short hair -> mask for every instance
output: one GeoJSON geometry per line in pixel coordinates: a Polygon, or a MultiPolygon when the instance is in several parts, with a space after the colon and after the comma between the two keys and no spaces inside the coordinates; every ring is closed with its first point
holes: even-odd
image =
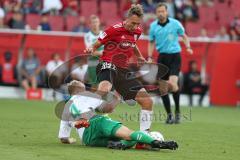
{"type": "Polygon", "coordinates": [[[168,7],[166,3],[161,2],[157,4],[156,9],[158,9],[160,7],[165,7],[167,11],[168,7]]]}
{"type": "Polygon", "coordinates": [[[74,95],[79,94],[79,93],[84,91],[85,89],[85,85],[81,82],[76,80],[72,80],[71,82],[67,84],[68,91],[70,95],[74,95]]]}
{"type": "Polygon", "coordinates": [[[99,19],[99,17],[98,16],[93,14],[94,15],[91,15],[89,19],[92,20],[99,19]]]}
{"type": "Polygon", "coordinates": [[[142,5],[138,4],[133,4],[129,10],[128,11],[127,17],[130,17],[134,15],[138,16],[138,17],[142,18],[144,13],[143,10],[142,5]]]}

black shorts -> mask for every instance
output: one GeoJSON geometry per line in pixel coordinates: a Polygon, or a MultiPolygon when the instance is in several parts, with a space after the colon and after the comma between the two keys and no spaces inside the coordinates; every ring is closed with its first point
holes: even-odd
{"type": "Polygon", "coordinates": [[[117,67],[113,64],[106,62],[100,62],[97,67],[96,74],[97,72],[97,78],[98,82],[104,81],[104,80],[108,81],[113,85],[113,89],[115,89],[123,98],[125,100],[135,99],[136,96],[139,90],[143,88],[143,85],[130,73],[132,73],[130,70],[117,67]]]}
{"type": "Polygon", "coordinates": [[[164,80],[168,80],[169,78],[169,76],[174,75],[179,76],[179,74],[181,67],[181,57],[180,53],[170,54],[165,54],[161,53],[161,55],[159,55],[158,59],[158,63],[159,63],[163,64],[169,68],[168,72],[163,76],[162,78],[160,74],[158,74],[158,78],[160,78],[164,80]]]}

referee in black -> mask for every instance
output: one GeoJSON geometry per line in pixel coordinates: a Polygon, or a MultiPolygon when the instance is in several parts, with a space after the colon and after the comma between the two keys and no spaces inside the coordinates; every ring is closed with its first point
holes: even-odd
{"type": "Polygon", "coordinates": [[[186,47],[188,52],[193,55],[193,50],[191,49],[190,42],[188,37],[185,33],[185,31],[182,25],[178,20],[168,17],[167,5],[163,3],[159,3],[156,8],[157,20],[151,23],[149,33],[148,59],[148,62],[152,62],[152,55],[154,50],[154,46],[156,46],[156,50],[159,52],[158,63],[166,65],[169,69],[168,73],[163,77],[158,77],[159,79],[166,80],[172,88],[169,91],[173,93],[173,98],[176,106],[175,113],[175,119],[173,116],[171,109],[170,99],[168,94],[163,96],[162,97],[163,102],[167,115],[166,123],[171,124],[176,123],[176,124],[180,123],[180,119],[181,117],[180,112],[179,99],[180,95],[178,81],[179,74],[181,66],[181,57],[180,53],[181,51],[181,47],[179,43],[179,36],[181,36],[186,47]]]}

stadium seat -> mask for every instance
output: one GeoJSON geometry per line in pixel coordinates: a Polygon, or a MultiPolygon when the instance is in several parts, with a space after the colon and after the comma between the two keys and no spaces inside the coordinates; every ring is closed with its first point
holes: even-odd
{"type": "Polygon", "coordinates": [[[18,63],[19,51],[22,39],[22,35],[20,34],[4,33],[0,33],[0,38],[1,36],[0,43],[0,61],[1,73],[2,71],[1,76],[3,83],[11,84],[15,84],[17,83],[15,75],[15,67],[17,64],[18,63]],[[3,56],[6,51],[7,51],[11,52],[12,56],[12,59],[10,64],[6,64],[3,56]]]}
{"type": "Polygon", "coordinates": [[[50,60],[53,53],[59,53],[61,57],[61,59],[65,60],[66,55],[65,54],[68,47],[69,39],[69,37],[59,36],[38,35],[27,35],[26,38],[25,46],[24,51],[24,58],[26,55],[26,50],[29,48],[33,48],[42,65],[44,65],[50,60]]]}
{"type": "Polygon", "coordinates": [[[79,18],[74,16],[68,16],[66,19],[67,31],[72,31],[72,30],[79,22],[79,18]]]}
{"type": "Polygon", "coordinates": [[[39,24],[41,19],[40,15],[34,14],[27,14],[26,17],[26,22],[30,27],[32,29],[37,29],[37,27],[39,24]]]}
{"type": "Polygon", "coordinates": [[[97,9],[96,0],[82,0],[81,3],[81,15],[88,17],[93,14],[97,14],[97,9]]]}
{"type": "Polygon", "coordinates": [[[186,31],[189,36],[195,37],[199,36],[201,28],[204,27],[202,26],[204,25],[199,22],[189,22],[187,23],[186,24],[186,31]]]}
{"type": "Polygon", "coordinates": [[[63,31],[64,27],[64,23],[63,18],[62,16],[49,16],[49,22],[53,31],[63,31]]]}

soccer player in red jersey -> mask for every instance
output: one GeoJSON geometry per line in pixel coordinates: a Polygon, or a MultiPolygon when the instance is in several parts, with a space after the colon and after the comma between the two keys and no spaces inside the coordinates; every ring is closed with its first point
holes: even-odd
{"type": "Polygon", "coordinates": [[[102,55],[100,55],[100,62],[97,67],[97,77],[99,82],[98,89],[97,89],[102,96],[106,93],[110,92],[112,88],[116,90],[123,98],[125,100],[134,100],[138,102],[141,106],[140,121],[140,130],[145,132],[149,131],[151,124],[151,116],[153,113],[152,109],[153,103],[151,98],[142,85],[137,79],[132,78],[128,77],[130,72],[128,68],[129,62],[129,58],[133,55],[137,56],[139,62],[145,62],[144,58],[137,47],[136,42],[139,38],[141,34],[142,30],[139,26],[143,17],[143,13],[142,6],[138,4],[139,5],[134,5],[129,9],[128,14],[126,20],[120,23],[114,25],[105,30],[96,43],[92,46],[86,49],[85,53],[93,54],[100,46],[104,45],[104,50],[102,55]]]}

